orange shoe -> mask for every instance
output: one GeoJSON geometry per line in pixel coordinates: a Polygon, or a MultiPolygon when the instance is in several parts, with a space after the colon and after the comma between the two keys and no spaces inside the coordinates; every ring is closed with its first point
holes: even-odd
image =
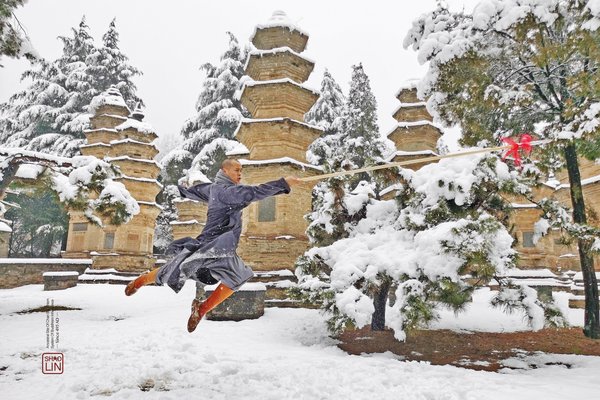
{"type": "Polygon", "coordinates": [[[134,280],[128,283],[125,289],[126,296],[130,296],[136,293],[141,287],[149,284],[154,282],[159,269],[158,268],[152,271],[146,272],[141,275],[134,280]]]}
{"type": "Polygon", "coordinates": [[[194,331],[201,320],[206,314],[232,295],[234,291],[228,287],[221,283],[209,297],[202,303],[195,299],[192,303],[192,307],[191,314],[188,320],[187,328],[190,333],[194,331]]]}

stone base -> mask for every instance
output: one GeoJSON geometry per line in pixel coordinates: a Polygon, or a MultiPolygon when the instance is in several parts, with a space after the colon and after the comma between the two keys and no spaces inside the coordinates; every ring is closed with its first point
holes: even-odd
{"type": "MultiPolygon", "coordinates": [[[[264,311],[266,288],[264,284],[260,283],[246,283],[240,289],[210,312],[206,315],[206,319],[218,321],[239,321],[247,319],[256,319],[264,315],[264,311]]],[[[213,293],[217,286],[213,285],[197,289],[197,298],[204,299],[208,297],[213,293]]]]}
{"type": "Polygon", "coordinates": [[[43,273],[44,287],[44,291],[57,290],[61,290],[76,286],[78,281],[79,273],[76,271],[64,271],[62,272],[47,272],[43,273]]]}
{"type": "Polygon", "coordinates": [[[131,272],[140,273],[155,268],[156,260],[153,256],[139,255],[115,254],[92,254],[92,269],[108,269],[113,268],[122,272],[131,272]]]}

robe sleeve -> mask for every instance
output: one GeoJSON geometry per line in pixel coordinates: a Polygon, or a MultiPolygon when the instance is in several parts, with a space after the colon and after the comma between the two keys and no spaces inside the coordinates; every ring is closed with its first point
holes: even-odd
{"type": "Polygon", "coordinates": [[[188,188],[178,185],[179,192],[182,197],[190,199],[207,203],[209,198],[211,183],[202,183],[188,188]]]}
{"type": "Polygon", "coordinates": [[[255,201],[259,201],[265,198],[281,194],[287,194],[291,191],[290,187],[283,177],[281,179],[254,186],[248,185],[235,185],[230,186],[225,190],[220,193],[220,200],[225,204],[232,206],[245,207],[250,203],[255,201]]]}

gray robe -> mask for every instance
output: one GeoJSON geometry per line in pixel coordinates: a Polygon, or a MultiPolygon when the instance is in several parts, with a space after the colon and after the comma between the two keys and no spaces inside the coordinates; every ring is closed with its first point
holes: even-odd
{"type": "Polygon", "coordinates": [[[176,292],[180,291],[187,279],[191,279],[210,284],[220,281],[233,290],[237,290],[254,275],[251,269],[245,265],[236,252],[242,228],[242,210],[252,202],[276,195],[290,192],[290,187],[283,178],[255,186],[243,185],[235,185],[220,169],[213,183],[205,183],[186,188],[179,186],[180,193],[183,197],[208,203],[207,220],[202,233],[195,239],[189,237],[177,240],[171,243],[167,252],[176,254],[172,259],[160,268],[155,281],[159,285],[166,284],[176,292]]]}

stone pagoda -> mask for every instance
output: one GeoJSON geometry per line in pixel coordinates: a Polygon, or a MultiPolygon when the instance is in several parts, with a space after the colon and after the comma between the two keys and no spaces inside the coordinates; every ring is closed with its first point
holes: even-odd
{"type": "Polygon", "coordinates": [[[105,223],[104,228],[90,224],[81,211],[70,211],[67,246],[63,258],[93,258],[93,268],[114,268],[120,271],[140,271],[152,268],[156,262],[153,256],[153,240],[156,219],[161,209],[155,200],[162,186],[157,180],[161,167],[154,159],[159,150],[151,142],[158,137],[149,124],[142,122],[143,114],[139,109],[131,113],[118,90],[112,87],[100,96],[96,97],[92,103],[95,114],[91,119],[91,129],[84,131],[88,143],[80,147],[82,155],[90,155],[109,162],[119,167],[123,175],[117,180],[123,183],[140,207],[140,213],[126,224],[115,226],[105,223]]]}
{"type": "MultiPolygon", "coordinates": [[[[422,158],[436,155],[437,143],[442,134],[441,130],[433,123],[433,119],[426,108],[426,102],[422,101],[417,98],[416,82],[410,82],[399,90],[396,96],[401,103],[393,114],[394,119],[398,121],[396,127],[388,134],[388,138],[393,141],[396,147],[397,151],[390,156],[388,161],[399,162],[418,158],[422,158]]],[[[407,165],[406,168],[417,170],[428,163],[419,163],[417,164],[407,165]]]]}
{"type": "MultiPolygon", "coordinates": [[[[249,54],[245,70],[247,77],[240,97],[242,102],[253,118],[242,120],[235,134],[236,139],[247,147],[247,151],[235,154],[243,166],[242,180],[247,184],[257,184],[291,175],[302,177],[321,173],[321,169],[307,163],[306,154],[309,145],[322,134],[322,129],[304,123],[304,115],[318,99],[319,93],[302,85],[313,71],[314,63],[302,55],[308,40],[308,35],[292,24],[283,12],[277,11],[266,24],[257,26],[250,39],[256,49],[249,54]]],[[[245,210],[243,217],[244,226],[240,243],[239,252],[244,261],[259,271],[292,269],[296,259],[307,249],[308,241],[305,232],[308,224],[303,216],[311,210],[312,188],[308,186],[293,188],[293,195],[272,197],[253,204],[245,210]]]]}
{"type": "MultiPolygon", "coordinates": [[[[392,116],[397,120],[397,124],[387,137],[394,142],[396,151],[389,155],[386,161],[391,162],[399,162],[428,157],[437,155],[437,143],[442,134],[441,130],[433,123],[433,119],[426,108],[426,102],[417,98],[416,81],[410,81],[400,89],[396,95],[400,103],[392,116]]],[[[381,192],[382,198],[389,199],[394,196],[396,185],[392,185],[381,192]]],[[[407,165],[405,167],[416,171],[431,162],[421,162],[407,165]]]]}

